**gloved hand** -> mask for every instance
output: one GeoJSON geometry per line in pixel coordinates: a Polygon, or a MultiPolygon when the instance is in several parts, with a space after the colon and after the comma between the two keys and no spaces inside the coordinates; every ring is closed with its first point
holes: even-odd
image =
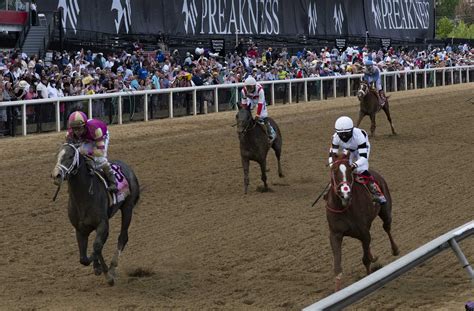
{"type": "Polygon", "coordinates": [[[356,170],[358,166],[355,162],[351,164],[351,168],[352,170],[356,170]]]}
{"type": "Polygon", "coordinates": [[[254,119],[255,121],[259,121],[259,116],[255,116],[254,119]]]}

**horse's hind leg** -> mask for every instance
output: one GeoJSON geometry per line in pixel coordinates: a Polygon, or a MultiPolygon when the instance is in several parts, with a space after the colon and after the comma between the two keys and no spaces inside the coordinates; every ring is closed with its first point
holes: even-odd
{"type": "MultiPolygon", "coordinates": [[[[283,177],[284,177],[284,175],[282,171],[280,158],[281,154],[281,142],[280,140],[278,144],[276,144],[274,143],[272,147],[274,149],[277,160],[278,168],[278,173],[280,178],[283,177]]],[[[278,140],[280,139],[278,138],[277,138],[278,140]]]]}
{"type": "Polygon", "coordinates": [[[108,237],[109,231],[109,227],[108,220],[103,220],[99,225],[96,230],[96,237],[93,244],[93,256],[94,260],[98,260],[101,268],[109,285],[114,285],[115,280],[112,275],[109,275],[108,270],[109,270],[105,261],[102,254],[103,247],[105,244],[108,237]]]}
{"type": "Polygon", "coordinates": [[[121,210],[122,215],[121,222],[121,231],[118,240],[117,248],[115,253],[110,264],[109,273],[115,280],[116,276],[116,272],[115,270],[118,265],[119,258],[125,247],[128,241],[128,229],[130,225],[132,217],[132,206],[129,205],[121,210]]]}
{"type": "Polygon", "coordinates": [[[383,228],[384,230],[387,234],[389,238],[391,246],[392,251],[392,255],[395,256],[399,255],[399,249],[393,238],[391,234],[391,224],[392,220],[391,211],[391,203],[388,202],[384,207],[382,207],[379,213],[379,217],[382,219],[383,223],[383,228]]]}
{"type": "Polygon", "coordinates": [[[387,101],[383,108],[383,109],[390,124],[392,133],[393,135],[397,135],[397,133],[395,131],[392,120],[390,114],[389,108],[389,104],[388,101],[387,101]]]}

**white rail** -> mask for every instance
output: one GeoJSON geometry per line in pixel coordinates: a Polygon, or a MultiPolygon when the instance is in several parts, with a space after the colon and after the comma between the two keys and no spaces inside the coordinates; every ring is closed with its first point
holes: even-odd
{"type": "MultiPolygon", "coordinates": [[[[93,101],[99,99],[118,98],[118,124],[122,124],[123,112],[123,97],[134,96],[144,96],[144,121],[148,121],[149,102],[148,95],[165,94],[169,95],[169,118],[174,118],[173,94],[184,92],[192,92],[192,100],[193,114],[196,115],[197,99],[197,91],[213,91],[214,101],[214,113],[219,111],[218,89],[238,89],[243,87],[243,83],[226,84],[196,87],[172,88],[157,90],[133,91],[111,93],[79,96],[73,96],[51,99],[42,99],[5,102],[0,103],[0,107],[16,106],[21,107],[22,134],[27,136],[27,124],[26,105],[33,105],[50,103],[55,104],[55,114],[56,130],[61,131],[61,118],[60,107],[61,103],[84,101],[88,101],[88,108],[89,118],[93,117],[92,112],[93,101]]],[[[385,92],[393,90],[398,91],[399,89],[408,90],[408,81],[410,77],[413,84],[413,89],[418,89],[418,78],[421,74],[423,78],[422,88],[428,88],[428,75],[433,72],[442,73],[441,83],[437,83],[436,74],[432,82],[432,87],[442,86],[446,85],[446,71],[449,75],[450,84],[455,84],[454,73],[457,72],[458,83],[463,83],[463,77],[467,83],[474,81],[474,73],[469,72],[474,69],[474,65],[470,66],[446,67],[404,71],[382,72],[383,85],[385,92]],[[387,77],[398,77],[403,81],[403,87],[396,84],[398,80],[393,78],[391,88],[388,88],[387,77]],[[472,78],[469,74],[473,74],[472,78]]],[[[271,104],[276,104],[275,95],[275,85],[285,84],[288,85],[286,94],[288,103],[292,103],[292,84],[303,84],[303,101],[308,101],[308,83],[320,81],[333,81],[332,88],[332,97],[337,98],[337,80],[347,80],[344,96],[351,96],[351,81],[355,80],[359,80],[364,76],[361,74],[321,77],[285,80],[265,81],[259,82],[263,85],[270,85],[270,96],[267,95],[271,104]]],[[[323,83],[319,83],[319,88],[318,92],[321,100],[331,94],[324,94],[323,83]]]]}
{"type": "Polygon", "coordinates": [[[474,279],[474,272],[471,266],[459,247],[458,242],[474,233],[474,220],[473,220],[433,240],[413,251],[357,282],[303,309],[305,311],[328,310],[339,310],[359,300],[369,294],[380,288],[390,281],[396,278],[407,271],[436,255],[445,249],[451,247],[460,261],[461,265],[465,268],[471,279],[474,279]]]}

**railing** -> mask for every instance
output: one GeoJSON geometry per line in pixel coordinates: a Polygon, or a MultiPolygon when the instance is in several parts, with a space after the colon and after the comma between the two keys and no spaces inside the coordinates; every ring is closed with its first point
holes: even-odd
{"type": "Polygon", "coordinates": [[[359,300],[369,294],[382,287],[387,283],[450,247],[452,248],[462,266],[466,271],[471,279],[474,280],[474,271],[458,245],[458,242],[469,236],[474,234],[474,221],[472,221],[451,231],[433,240],[395,261],[355,283],[323,299],[318,302],[303,309],[305,311],[328,310],[339,310],[359,300]]]}
{"type": "MultiPolygon", "coordinates": [[[[168,117],[172,118],[189,114],[196,115],[199,106],[201,113],[209,113],[236,109],[239,96],[243,83],[228,84],[155,90],[119,92],[114,93],[66,97],[51,99],[26,100],[0,103],[0,109],[10,106],[9,114],[13,122],[10,135],[14,135],[16,127],[20,126],[23,135],[27,135],[28,131],[27,123],[32,127],[32,123],[36,123],[37,131],[42,131],[41,125],[54,123],[54,128],[47,129],[59,131],[65,128],[67,114],[79,106],[81,110],[87,112],[89,117],[105,118],[108,110],[109,119],[107,123],[116,123],[121,124],[127,121],[123,116],[128,114],[128,121],[132,121],[138,118],[144,121],[151,119],[168,117]],[[129,102],[129,107],[124,106],[124,102],[129,102]],[[21,116],[17,114],[21,107],[21,116]],[[21,118],[21,125],[16,121],[21,118]]],[[[320,77],[286,80],[264,81],[260,82],[264,88],[270,105],[283,104],[302,101],[321,100],[329,98],[346,97],[355,96],[362,74],[353,75],[320,77]]],[[[474,66],[462,66],[425,69],[421,70],[382,72],[382,82],[385,92],[391,92],[441,86],[453,84],[474,82],[474,66]]]]}

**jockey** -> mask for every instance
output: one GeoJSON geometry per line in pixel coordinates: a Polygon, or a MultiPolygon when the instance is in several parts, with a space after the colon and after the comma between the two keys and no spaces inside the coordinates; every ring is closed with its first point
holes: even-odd
{"type": "Polygon", "coordinates": [[[365,61],[365,68],[364,72],[363,81],[366,81],[369,85],[373,82],[374,82],[379,96],[379,102],[382,107],[385,104],[386,98],[385,94],[382,87],[380,71],[378,67],[374,65],[373,60],[369,59],[365,61]]]}
{"type": "Polygon", "coordinates": [[[109,140],[109,136],[107,126],[103,121],[95,119],[89,119],[88,121],[86,114],[80,111],[76,111],[71,113],[68,120],[68,126],[66,140],[69,143],[77,143],[81,144],[80,149],[81,153],[93,159],[93,163],[92,164],[94,169],[102,169],[105,174],[109,185],[108,190],[113,193],[118,191],[115,179],[114,173],[107,158],[107,152],[109,140]]]}
{"type": "Polygon", "coordinates": [[[354,173],[368,177],[368,187],[373,195],[375,201],[382,205],[386,204],[386,198],[380,191],[369,171],[369,163],[368,161],[370,153],[370,145],[367,134],[364,130],[354,127],[352,119],[346,116],[342,116],[336,120],[335,127],[336,132],[332,138],[332,144],[329,155],[329,164],[331,167],[333,160],[333,155],[337,154],[340,146],[345,151],[350,151],[350,159],[351,167],[354,173]]]}
{"type": "Polygon", "coordinates": [[[241,106],[243,108],[250,110],[254,109],[256,105],[257,107],[255,121],[262,125],[266,125],[264,127],[269,138],[270,145],[274,140],[276,138],[276,134],[273,128],[267,119],[268,115],[265,98],[263,87],[257,83],[254,77],[248,76],[244,82],[244,86],[241,92],[242,97],[241,106]]]}

